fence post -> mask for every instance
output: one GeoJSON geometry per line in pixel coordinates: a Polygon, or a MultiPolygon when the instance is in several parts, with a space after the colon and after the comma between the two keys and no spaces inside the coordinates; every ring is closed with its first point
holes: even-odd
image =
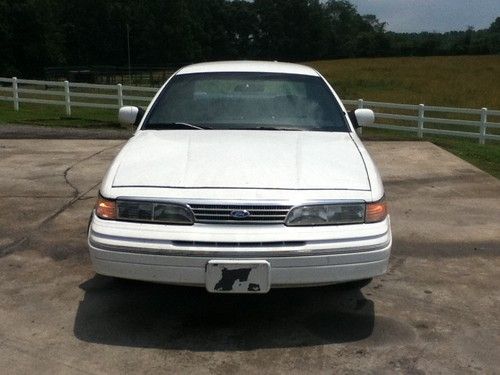
{"type": "Polygon", "coordinates": [[[425,121],[424,117],[425,113],[425,108],[424,104],[419,104],[418,113],[418,133],[417,131],[418,138],[423,138],[424,121],[425,121]]]}
{"type": "Polygon", "coordinates": [[[479,139],[479,143],[483,145],[484,143],[485,145],[485,141],[487,122],[487,108],[482,108],[481,111],[481,119],[479,139]]]}
{"type": "Polygon", "coordinates": [[[13,97],[13,101],[14,109],[15,111],[19,111],[19,99],[18,84],[17,77],[13,77],[12,79],[13,97]]]}
{"type": "Polygon", "coordinates": [[[117,84],[118,96],[118,104],[119,108],[123,107],[123,88],[121,83],[117,84]]]}
{"type": "MultiPolygon", "coordinates": [[[[363,99],[358,99],[358,109],[363,109],[364,107],[364,103],[363,99]]],[[[363,130],[363,129],[364,128],[360,127],[356,129],[359,136],[360,135],[361,137],[363,130]]]]}
{"type": "Polygon", "coordinates": [[[71,109],[70,92],[69,83],[66,79],[66,81],[64,81],[65,102],[66,114],[67,116],[71,116],[71,109]]]}

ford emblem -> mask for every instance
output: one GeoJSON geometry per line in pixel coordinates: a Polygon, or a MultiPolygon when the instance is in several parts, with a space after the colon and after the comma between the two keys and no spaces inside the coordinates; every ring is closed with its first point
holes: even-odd
{"type": "Polygon", "coordinates": [[[230,212],[230,216],[233,218],[238,219],[242,219],[246,218],[250,216],[250,212],[246,210],[234,210],[230,212]]]}

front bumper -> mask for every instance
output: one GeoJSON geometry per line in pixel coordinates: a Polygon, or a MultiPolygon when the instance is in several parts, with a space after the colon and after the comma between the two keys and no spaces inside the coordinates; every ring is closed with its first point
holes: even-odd
{"type": "Polygon", "coordinates": [[[267,260],[271,267],[271,287],[301,286],[337,283],[369,278],[386,273],[392,241],[389,217],[381,223],[317,227],[287,227],[283,225],[224,225],[198,224],[191,226],[179,226],[122,222],[102,220],[94,215],[89,230],[89,244],[90,254],[95,271],[100,274],[139,280],[184,285],[205,286],[205,265],[211,260],[267,260]]]}

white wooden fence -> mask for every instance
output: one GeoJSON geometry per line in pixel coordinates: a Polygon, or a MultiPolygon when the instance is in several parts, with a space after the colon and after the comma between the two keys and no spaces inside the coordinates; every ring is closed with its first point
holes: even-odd
{"type": "Polygon", "coordinates": [[[109,109],[117,109],[124,105],[124,102],[132,102],[141,105],[147,105],[159,88],[128,86],[120,84],[114,85],[93,84],[81,83],[74,83],[66,81],[47,81],[18,79],[15,77],[11,78],[0,78],[0,101],[13,101],[14,110],[19,111],[20,103],[29,103],[64,106],[66,110],[66,115],[71,116],[71,107],[83,107],[109,109]]]}
{"type": "MultiPolygon", "coordinates": [[[[377,121],[370,128],[383,129],[415,133],[420,139],[426,134],[479,139],[479,144],[484,144],[486,140],[500,140],[500,110],[444,107],[390,103],[366,101],[360,100],[343,100],[345,105],[352,108],[369,108],[374,109],[377,121]],[[389,119],[388,123],[379,122],[389,119]],[[445,115],[438,117],[440,113],[445,115]]],[[[6,101],[13,102],[14,110],[19,111],[21,103],[29,103],[65,106],[66,116],[71,116],[71,107],[83,107],[107,109],[117,109],[126,104],[147,106],[159,88],[128,86],[120,84],[110,85],[79,83],[56,81],[26,80],[14,78],[0,78],[0,101],[6,101]]]]}

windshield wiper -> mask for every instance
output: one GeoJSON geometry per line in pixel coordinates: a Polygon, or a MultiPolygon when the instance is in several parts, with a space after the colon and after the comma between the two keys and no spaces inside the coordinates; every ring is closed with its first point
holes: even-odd
{"type": "Polygon", "coordinates": [[[254,127],[242,128],[242,130],[263,130],[282,131],[304,131],[306,130],[302,128],[288,127],[281,127],[261,126],[256,126],[254,127]]]}
{"type": "Polygon", "coordinates": [[[172,122],[170,123],[148,123],[145,128],[147,131],[147,129],[158,130],[181,129],[185,128],[189,129],[202,130],[213,129],[207,126],[196,125],[184,122],[172,122]]]}

